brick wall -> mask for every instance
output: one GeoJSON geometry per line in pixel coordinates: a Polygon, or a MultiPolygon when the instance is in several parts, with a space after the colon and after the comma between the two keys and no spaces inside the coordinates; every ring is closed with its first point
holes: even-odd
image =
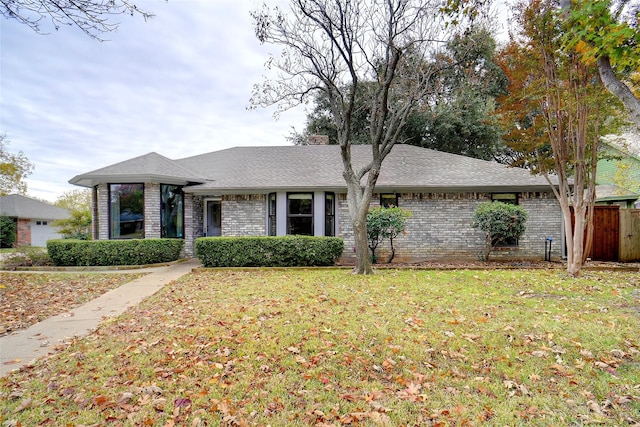
{"type": "Polygon", "coordinates": [[[97,197],[98,201],[97,214],[97,219],[94,214],[93,221],[97,222],[97,225],[94,225],[94,233],[98,234],[93,236],[93,239],[102,240],[109,240],[109,196],[108,185],[103,183],[97,186],[97,197]]]}
{"type": "Polygon", "coordinates": [[[161,207],[161,201],[160,184],[156,183],[144,183],[144,238],[161,238],[161,217],[160,213],[161,207]]]}
{"type": "Polygon", "coordinates": [[[222,198],[222,236],[263,236],[267,234],[266,227],[266,195],[227,195],[222,198]]]}
{"type": "Polygon", "coordinates": [[[19,247],[22,246],[30,246],[32,241],[31,238],[31,219],[17,218],[16,237],[16,241],[13,245],[19,247]]]}
{"type": "Polygon", "coordinates": [[[184,255],[190,257],[195,255],[195,239],[203,236],[203,197],[185,193],[184,195],[185,225],[185,232],[184,255]]]}
{"type": "MultiPolygon", "coordinates": [[[[483,248],[483,233],[471,228],[471,218],[478,204],[491,199],[490,193],[447,193],[431,194],[399,194],[399,207],[410,210],[412,215],[406,222],[406,234],[398,236],[394,241],[396,252],[394,261],[414,261],[444,258],[455,259],[477,259],[483,248]]],[[[516,248],[501,248],[491,253],[492,258],[516,259],[535,258],[544,259],[545,241],[546,237],[552,237],[556,243],[552,248],[554,258],[561,257],[561,213],[560,208],[552,193],[527,193],[520,195],[519,204],[528,211],[530,216],[526,225],[527,229],[516,248]]],[[[345,194],[339,196],[339,206],[340,234],[345,240],[345,248],[344,257],[354,257],[354,241],[345,194]]],[[[390,253],[388,239],[378,247],[376,252],[382,261],[390,253]]],[[[379,205],[379,195],[374,195],[373,205],[379,205]]]]}

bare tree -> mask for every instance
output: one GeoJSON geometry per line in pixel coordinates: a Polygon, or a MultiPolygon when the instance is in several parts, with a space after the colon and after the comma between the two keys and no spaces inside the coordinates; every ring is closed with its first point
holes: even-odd
{"type": "Polygon", "coordinates": [[[43,33],[43,24],[50,21],[56,30],[63,26],[75,26],[93,38],[101,39],[100,35],[117,29],[120,23],[113,21],[115,16],[126,14],[133,15],[142,15],[145,20],[153,16],[153,15],[140,9],[128,0],[0,0],[0,12],[5,18],[14,19],[30,27],[36,32],[43,33]]]}
{"type": "Polygon", "coordinates": [[[270,59],[268,66],[277,70],[277,77],[256,86],[252,99],[252,106],[278,105],[279,111],[312,100],[315,93],[323,92],[329,102],[331,115],[336,127],[347,188],[347,201],[354,234],[357,261],[354,273],[372,274],[367,242],[366,217],[383,161],[401,137],[407,118],[434,89],[434,77],[437,71],[431,64],[437,49],[446,38],[444,21],[441,10],[443,2],[431,0],[420,1],[406,0],[292,0],[288,14],[277,8],[264,8],[253,13],[256,35],[261,42],[282,46],[282,55],[270,59]],[[354,132],[353,119],[358,113],[359,106],[369,109],[368,132],[371,145],[371,156],[363,167],[354,167],[351,150],[351,137],[354,132]],[[366,91],[367,106],[356,102],[356,94],[360,95],[361,91],[366,91]]]}

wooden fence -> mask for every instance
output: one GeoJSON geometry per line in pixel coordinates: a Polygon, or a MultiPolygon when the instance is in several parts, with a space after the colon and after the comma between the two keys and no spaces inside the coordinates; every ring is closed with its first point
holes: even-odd
{"type": "Polygon", "coordinates": [[[619,261],[631,262],[640,261],[640,209],[619,209],[619,261]]]}

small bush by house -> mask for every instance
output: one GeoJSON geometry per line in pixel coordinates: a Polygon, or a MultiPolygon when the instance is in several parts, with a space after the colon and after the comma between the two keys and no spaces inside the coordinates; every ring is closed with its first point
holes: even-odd
{"type": "Polygon", "coordinates": [[[47,249],[52,262],[57,266],[107,266],[130,265],[142,265],[174,261],[179,258],[184,242],[180,239],[133,239],[129,240],[96,240],[92,241],[76,240],[47,240],[47,249]]]}
{"type": "Polygon", "coordinates": [[[273,237],[263,236],[261,237],[207,237],[196,239],[195,246],[197,255],[204,267],[281,267],[304,266],[324,266],[333,265],[342,254],[345,245],[341,238],[332,237],[291,236],[273,237]]]}

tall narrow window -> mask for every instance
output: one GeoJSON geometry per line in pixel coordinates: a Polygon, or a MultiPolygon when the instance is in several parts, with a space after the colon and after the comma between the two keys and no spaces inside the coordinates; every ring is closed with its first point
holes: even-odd
{"type": "Polygon", "coordinates": [[[117,239],[144,238],[144,184],[109,184],[110,202],[110,238],[117,239]]]}
{"type": "Polygon", "coordinates": [[[277,207],[277,197],[276,193],[270,193],[268,196],[268,236],[277,236],[277,221],[276,217],[277,207]]]}
{"type": "Polygon", "coordinates": [[[161,237],[166,238],[184,238],[184,204],[182,186],[161,184],[161,237]]]}
{"type": "Polygon", "coordinates": [[[325,193],[325,236],[335,236],[335,212],[336,206],[334,193],[325,193]]]}
{"type": "Polygon", "coordinates": [[[313,235],[313,193],[294,193],[292,194],[288,194],[287,199],[288,210],[287,215],[288,225],[287,223],[288,234],[293,235],[313,235]]]}

